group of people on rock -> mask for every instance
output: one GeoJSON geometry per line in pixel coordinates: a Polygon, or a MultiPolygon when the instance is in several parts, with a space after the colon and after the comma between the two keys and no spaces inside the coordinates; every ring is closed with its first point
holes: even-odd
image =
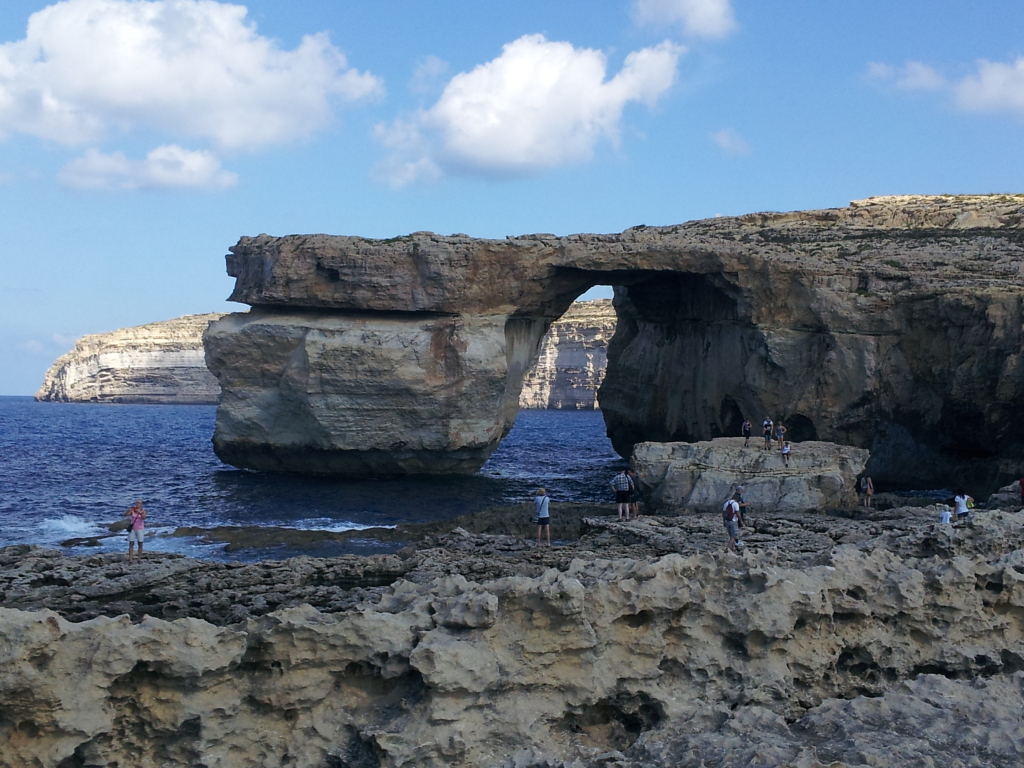
{"type": "MultiPolygon", "coordinates": [[[[764,450],[771,450],[773,440],[777,443],[778,449],[782,455],[784,465],[788,467],[792,449],[791,442],[786,440],[785,436],[788,431],[782,420],[774,421],[767,415],[762,422],[762,427],[764,438],[764,450]]],[[[744,439],[744,447],[749,447],[749,442],[752,435],[753,427],[752,422],[748,419],[744,419],[741,428],[741,432],[744,439]]]]}

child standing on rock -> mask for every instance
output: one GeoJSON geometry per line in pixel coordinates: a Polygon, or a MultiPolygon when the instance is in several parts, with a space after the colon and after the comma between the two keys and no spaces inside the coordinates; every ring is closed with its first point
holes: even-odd
{"type": "Polygon", "coordinates": [[[785,441],[782,447],[781,453],[784,462],[784,466],[788,468],[791,451],[791,441],[785,441]]]}
{"type": "Polygon", "coordinates": [[[143,508],[141,500],[137,500],[126,512],[124,516],[129,518],[128,553],[128,564],[132,565],[134,544],[138,542],[138,561],[141,562],[141,557],[143,553],[145,521],[147,514],[146,510],[143,508]]]}

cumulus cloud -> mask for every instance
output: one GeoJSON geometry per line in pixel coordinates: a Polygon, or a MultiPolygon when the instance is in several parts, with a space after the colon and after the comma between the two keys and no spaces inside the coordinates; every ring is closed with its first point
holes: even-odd
{"type": "Polygon", "coordinates": [[[210,152],[187,150],[175,145],[165,145],[152,150],[142,162],[129,159],[121,152],[106,154],[91,148],[81,157],[67,164],[61,171],[59,177],[62,184],[71,188],[91,190],[184,189],[205,190],[219,190],[237,184],[237,175],[222,169],[220,161],[210,152]]]}
{"type": "Polygon", "coordinates": [[[142,127],[205,140],[226,149],[253,149],[306,136],[330,122],[335,100],[352,101],[378,94],[383,87],[378,77],[353,70],[325,33],[305,36],[295,50],[283,50],[273,41],[258,34],[244,7],[206,0],[64,0],[30,16],[25,39],[0,45],[0,135],[22,133],[69,145],[93,143],[110,134],[142,127]]]}
{"type": "Polygon", "coordinates": [[[732,129],[728,127],[711,134],[711,139],[718,147],[728,154],[740,156],[750,154],[750,145],[732,129]]]}
{"type": "Polygon", "coordinates": [[[901,67],[896,67],[886,64],[872,61],[868,66],[868,76],[874,79],[891,83],[901,90],[940,90],[948,86],[945,78],[935,70],[920,62],[909,62],[901,67]]]}
{"type": "Polygon", "coordinates": [[[686,35],[694,37],[713,38],[723,38],[735,29],[736,23],[730,0],[633,0],[632,13],[634,19],[639,25],[679,26],[686,35]]]}
{"type": "Polygon", "coordinates": [[[599,140],[617,141],[623,109],[632,101],[652,106],[675,82],[678,60],[685,49],[668,42],[628,54],[621,70],[608,81],[606,56],[598,50],[576,48],[566,42],[551,42],[541,35],[527,35],[504,46],[501,56],[470,71],[453,77],[433,107],[377,128],[377,139],[391,150],[391,155],[378,169],[378,174],[395,187],[451,171],[510,176],[521,175],[590,159],[599,140]]]}
{"type": "Polygon", "coordinates": [[[957,106],[966,111],[991,112],[1005,112],[1024,116],[1024,56],[1011,63],[1004,63],[982,60],[976,63],[977,71],[955,84],[954,90],[957,106]]]}

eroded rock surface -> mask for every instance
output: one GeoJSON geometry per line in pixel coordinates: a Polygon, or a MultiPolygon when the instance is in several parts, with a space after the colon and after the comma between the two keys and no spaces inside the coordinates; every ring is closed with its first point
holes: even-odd
{"type": "MultiPolygon", "coordinates": [[[[410,553],[406,576],[333,613],[298,604],[220,627],[188,616],[174,621],[104,617],[74,624],[53,611],[0,610],[0,766],[123,764],[310,766],[649,766],[730,764],[837,766],[883,764],[887,755],[939,765],[1015,765],[1019,761],[1024,660],[1024,515],[979,511],[969,525],[939,526],[934,508],[866,512],[864,521],[807,515],[757,516],[743,555],[725,554],[716,515],[642,519],[628,524],[597,520],[577,545],[513,552],[521,539],[453,531],[410,553]],[[503,562],[510,575],[487,576],[503,562]]],[[[22,550],[4,573],[54,559],[22,550]]]]}
{"type": "Polygon", "coordinates": [[[73,350],[57,359],[47,372],[42,386],[35,396],[40,401],[82,402],[217,404],[220,387],[205,365],[202,335],[208,325],[223,315],[214,313],[186,316],[102,334],[87,335],[77,341],[73,350]]]}
{"type": "Polygon", "coordinates": [[[764,450],[763,438],[752,437],[745,448],[743,438],[724,438],[698,443],[641,443],[635,446],[631,464],[636,471],[646,500],[655,508],[680,509],[686,508],[704,512],[720,511],[725,499],[729,498],[737,485],[745,485],[744,498],[752,510],[771,510],[777,512],[797,512],[854,506],[857,502],[856,481],[868,461],[868,451],[824,442],[810,441],[793,445],[787,466],[773,440],[771,450],[764,450]]]}
{"type": "Polygon", "coordinates": [[[563,316],[554,322],[544,338],[535,364],[526,375],[519,401],[520,408],[581,410],[598,408],[597,391],[603,380],[607,364],[607,345],[615,331],[616,315],[610,299],[601,299],[585,302],[574,302],[563,316]]]}
{"type": "Polygon", "coordinates": [[[418,454],[415,471],[467,470],[484,459],[512,423],[522,383],[544,333],[580,293],[595,284],[616,284],[618,321],[599,398],[613,443],[623,456],[639,441],[695,441],[738,433],[741,418],[783,417],[795,440],[817,439],[871,449],[870,472],[878,482],[918,488],[962,481],[978,493],[1013,479],[1024,458],[1024,437],[1016,425],[1024,422],[1024,236],[1021,226],[1024,196],[874,197],[840,209],[716,218],[669,227],[636,227],[617,235],[526,236],[497,241],[419,233],[388,240],[323,236],[242,238],[228,257],[228,272],[237,278],[232,299],[260,308],[257,321],[271,354],[261,360],[242,353],[252,344],[248,320],[221,321],[209,332],[208,362],[229,395],[220,406],[215,444],[232,464],[303,471],[366,466],[367,458],[324,459],[324,453],[418,454]],[[414,325],[438,340],[428,347],[401,340],[407,362],[385,371],[335,347],[339,335],[368,323],[392,323],[396,342],[414,325]],[[416,412],[350,396],[357,383],[379,374],[394,392],[416,392],[426,370],[444,371],[444,384],[420,400],[416,412]],[[451,397],[486,366],[488,383],[475,396],[451,397]],[[334,401],[348,405],[348,420],[321,419],[334,401]],[[450,429],[449,423],[471,421],[473,429],[450,429]],[[319,312],[328,314],[335,328],[324,329],[319,312]],[[487,350],[477,355],[471,337],[487,350]]]}

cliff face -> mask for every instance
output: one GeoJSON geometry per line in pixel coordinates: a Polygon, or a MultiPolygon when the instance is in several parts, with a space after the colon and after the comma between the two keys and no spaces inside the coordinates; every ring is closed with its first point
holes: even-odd
{"type": "Polygon", "coordinates": [[[249,321],[215,322],[207,336],[207,362],[224,387],[214,443],[222,458],[243,467],[317,473],[374,465],[398,471],[470,471],[487,457],[514,421],[523,380],[546,330],[584,290],[596,284],[615,284],[618,320],[599,397],[611,439],[623,456],[639,441],[693,441],[737,433],[743,417],[784,419],[794,440],[817,439],[871,449],[870,471],[879,481],[918,486],[966,481],[996,487],[1013,478],[1024,456],[1024,334],[1024,196],[877,197],[840,209],[718,218],[671,227],[637,227],[617,235],[527,236],[497,241],[419,233],[386,241],[322,235],[242,238],[228,258],[228,272],[237,278],[232,298],[259,307],[258,330],[270,352],[253,359],[249,321]],[[373,338],[393,361],[383,366],[353,351],[351,342],[371,315],[380,328],[373,338]],[[372,392],[419,393],[395,403],[354,394],[373,376],[372,392]],[[438,372],[435,394],[423,397],[418,383],[427,370],[438,372]],[[466,376],[489,369],[489,385],[473,388],[466,376]],[[347,408],[345,420],[320,420],[336,404],[347,408]],[[412,339],[429,327],[432,342],[425,347],[412,339]]]}
{"type": "Polygon", "coordinates": [[[82,402],[217,404],[220,386],[205,365],[202,334],[210,322],[220,318],[222,314],[186,315],[172,320],[118,330],[111,333],[84,336],[76,342],[74,349],[56,360],[47,372],[42,386],[35,396],[40,401],[82,402]]]}
{"type": "Polygon", "coordinates": [[[156,612],[202,599],[230,609],[233,583],[242,593],[274,567],[287,574],[279,590],[264,593],[255,614],[221,627],[187,615],[174,621],[102,616],[74,624],[51,610],[0,610],[0,766],[147,765],[392,768],[561,766],[644,768],[719,765],[859,766],[888,764],[1017,766],[1024,746],[1019,717],[1024,699],[1024,517],[980,510],[968,526],[939,526],[930,511],[903,509],[862,522],[814,516],[754,516],[743,555],[726,554],[718,515],[644,519],[627,525],[593,520],[589,543],[536,550],[514,537],[450,533],[404,561],[405,577],[332,611],[299,604],[267,612],[268,604],[291,602],[298,588],[315,600],[340,589],[336,579],[325,583],[331,564],[305,557],[278,564],[192,566],[166,555],[129,570],[113,555],[71,558],[22,547],[0,550],[0,583],[5,604],[62,596],[69,606],[96,599],[113,616],[135,602],[156,612]],[[121,579],[123,604],[110,592],[121,579]],[[544,558],[554,566],[537,574],[544,558]]]}
{"type": "Polygon", "coordinates": [[[581,410],[599,408],[596,393],[603,379],[607,365],[607,343],[614,333],[616,322],[616,314],[611,300],[604,299],[582,302],[574,302],[563,316],[554,322],[542,342],[536,363],[525,376],[519,402],[520,408],[581,410]]]}

